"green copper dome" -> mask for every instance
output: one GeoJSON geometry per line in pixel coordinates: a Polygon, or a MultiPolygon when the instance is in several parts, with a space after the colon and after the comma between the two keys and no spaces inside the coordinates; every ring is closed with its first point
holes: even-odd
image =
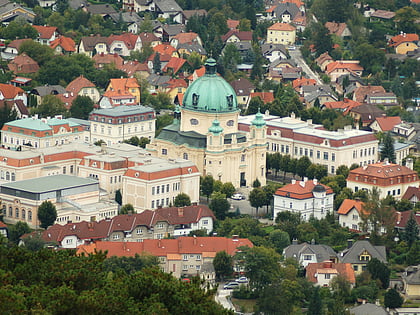
{"type": "Polygon", "coordinates": [[[216,135],[217,135],[223,132],[223,128],[220,126],[220,122],[216,119],[214,121],[213,119],[212,126],[207,130],[210,132],[216,135]]]}
{"type": "Polygon", "coordinates": [[[255,127],[260,128],[266,125],[263,114],[262,114],[259,109],[257,113],[255,116],[254,120],[252,120],[252,125],[257,126],[255,127]]]}
{"type": "Polygon", "coordinates": [[[206,73],[201,77],[195,80],[187,89],[183,98],[183,104],[184,108],[193,110],[209,112],[228,112],[237,111],[238,109],[237,101],[235,92],[229,83],[220,76],[216,74],[216,62],[213,58],[209,58],[205,63],[206,73]]]}

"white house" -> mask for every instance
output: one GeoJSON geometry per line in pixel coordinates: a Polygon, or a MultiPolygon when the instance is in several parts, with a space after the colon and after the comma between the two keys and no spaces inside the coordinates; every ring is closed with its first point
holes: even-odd
{"type": "Polygon", "coordinates": [[[340,226],[344,227],[348,227],[350,229],[357,231],[361,231],[360,224],[361,220],[361,215],[364,203],[362,201],[358,200],[345,199],[341,205],[337,212],[338,214],[339,222],[340,226]]]}

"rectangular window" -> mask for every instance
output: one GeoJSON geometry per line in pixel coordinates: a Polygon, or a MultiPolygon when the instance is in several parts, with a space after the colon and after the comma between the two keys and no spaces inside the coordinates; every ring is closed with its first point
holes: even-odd
{"type": "Polygon", "coordinates": [[[188,260],[188,255],[185,255],[184,253],[183,258],[184,261],[188,260]]]}
{"type": "Polygon", "coordinates": [[[156,194],[155,193],[155,187],[152,187],[152,195],[156,194]]]}
{"type": "Polygon", "coordinates": [[[136,234],[142,234],[143,232],[144,231],[140,228],[139,227],[136,231],[136,234]]]}
{"type": "Polygon", "coordinates": [[[162,155],[167,155],[167,149],[162,149],[162,155]]]}
{"type": "Polygon", "coordinates": [[[328,152],[324,152],[323,157],[324,160],[328,160],[328,152]]]}
{"type": "Polygon", "coordinates": [[[165,185],[162,185],[161,188],[161,192],[164,193],[165,191],[165,185]]]}
{"type": "Polygon", "coordinates": [[[309,155],[312,159],[313,155],[313,149],[310,149],[310,154],[309,155]]]}
{"type": "Polygon", "coordinates": [[[168,183],[166,186],[166,192],[169,192],[170,186],[168,183]]]}
{"type": "Polygon", "coordinates": [[[331,160],[334,161],[335,161],[335,153],[332,153],[331,156],[331,160]]]}
{"type": "Polygon", "coordinates": [[[331,277],[331,275],[329,274],[325,274],[325,279],[330,279],[331,277]]]}
{"type": "Polygon", "coordinates": [[[183,271],[187,271],[188,270],[188,266],[187,265],[183,265],[183,269],[182,267],[183,271]]]}
{"type": "Polygon", "coordinates": [[[317,159],[320,159],[320,155],[321,155],[320,151],[317,151],[317,157],[316,155],[317,159]]]}
{"type": "Polygon", "coordinates": [[[155,207],[155,202],[153,199],[151,203],[151,208],[154,209],[155,207]]]}
{"type": "Polygon", "coordinates": [[[312,258],[312,256],[310,255],[304,255],[304,260],[311,260],[312,258]]]}
{"type": "Polygon", "coordinates": [[[159,194],[160,192],[160,186],[157,186],[156,189],[156,194],[159,194]]]}

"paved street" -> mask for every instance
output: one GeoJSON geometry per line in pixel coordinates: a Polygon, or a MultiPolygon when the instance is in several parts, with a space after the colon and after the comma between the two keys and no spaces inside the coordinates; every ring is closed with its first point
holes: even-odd
{"type": "Polygon", "coordinates": [[[291,59],[295,61],[298,64],[296,65],[302,68],[303,72],[305,72],[307,77],[311,78],[316,80],[318,84],[324,84],[318,75],[318,74],[313,71],[310,68],[306,63],[302,57],[300,50],[299,50],[297,46],[295,50],[289,50],[289,52],[291,59]]]}

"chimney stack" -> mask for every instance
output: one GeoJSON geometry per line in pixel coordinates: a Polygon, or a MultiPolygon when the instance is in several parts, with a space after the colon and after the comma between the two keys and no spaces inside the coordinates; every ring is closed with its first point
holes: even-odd
{"type": "Polygon", "coordinates": [[[412,158],[408,158],[406,161],[406,167],[407,167],[412,170],[413,170],[413,160],[412,158]]]}

